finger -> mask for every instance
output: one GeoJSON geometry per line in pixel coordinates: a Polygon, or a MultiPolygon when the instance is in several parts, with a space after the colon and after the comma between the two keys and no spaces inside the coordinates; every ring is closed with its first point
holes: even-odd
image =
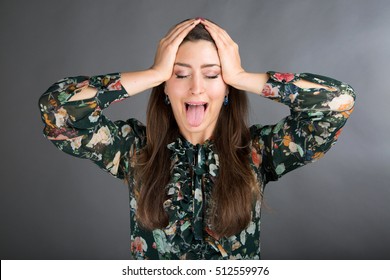
{"type": "Polygon", "coordinates": [[[196,25],[200,23],[200,20],[194,20],[193,22],[177,31],[175,34],[172,34],[172,42],[177,41],[175,42],[181,43],[183,40],[188,34],[196,25]]]}
{"type": "Polygon", "coordinates": [[[206,30],[209,32],[215,43],[218,49],[221,49],[225,47],[229,43],[226,41],[228,41],[223,35],[214,28],[210,26],[205,26],[206,30]]]}
{"type": "Polygon", "coordinates": [[[234,42],[227,32],[223,29],[217,25],[209,21],[205,20],[202,22],[208,31],[213,33],[218,39],[223,40],[224,43],[234,43],[234,42]]]}
{"type": "Polygon", "coordinates": [[[168,40],[166,41],[171,41],[171,40],[176,38],[182,31],[187,30],[191,30],[191,27],[193,27],[201,21],[196,19],[195,19],[191,19],[189,20],[179,24],[172,29],[164,39],[168,40]]]}
{"type": "Polygon", "coordinates": [[[210,21],[206,20],[202,21],[202,25],[203,23],[205,27],[209,27],[208,28],[213,30],[224,37],[226,37],[230,38],[230,37],[225,30],[216,24],[210,21]]]}
{"type": "MultiPolygon", "coordinates": [[[[186,21],[181,23],[173,27],[168,33],[168,34],[159,41],[159,45],[158,50],[164,51],[166,48],[167,47],[171,45],[174,45],[174,41],[180,33],[184,30],[188,29],[193,24],[194,20],[188,20],[186,21]]],[[[175,46],[173,47],[178,47],[179,45],[175,46]]]]}

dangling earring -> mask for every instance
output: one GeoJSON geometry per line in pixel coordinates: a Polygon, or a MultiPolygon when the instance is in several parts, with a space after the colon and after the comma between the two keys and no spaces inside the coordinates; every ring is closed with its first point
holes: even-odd
{"type": "Polygon", "coordinates": [[[225,96],[223,104],[225,106],[227,106],[229,102],[228,95],[225,95],[225,96]]]}
{"type": "Polygon", "coordinates": [[[169,98],[167,94],[165,94],[165,100],[164,101],[166,105],[170,105],[170,102],[169,98]]]}

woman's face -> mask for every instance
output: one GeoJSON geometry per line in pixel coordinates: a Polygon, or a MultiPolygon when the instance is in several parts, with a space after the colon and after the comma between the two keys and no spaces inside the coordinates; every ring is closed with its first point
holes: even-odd
{"type": "Polygon", "coordinates": [[[227,86],[222,78],[219,56],[214,44],[208,41],[202,40],[193,42],[185,41],[179,48],[176,58],[172,77],[165,83],[165,92],[169,98],[176,121],[181,132],[184,137],[193,144],[202,143],[211,137],[215,128],[221,108],[223,104],[224,98],[227,93],[227,86]]]}

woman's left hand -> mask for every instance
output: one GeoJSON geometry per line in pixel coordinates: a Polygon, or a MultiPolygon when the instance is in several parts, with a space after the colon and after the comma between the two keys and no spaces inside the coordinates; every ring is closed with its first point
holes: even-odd
{"type": "Polygon", "coordinates": [[[226,84],[241,90],[258,94],[261,94],[263,88],[269,77],[267,73],[251,73],[247,72],[242,68],[238,45],[233,41],[226,31],[210,21],[202,20],[200,24],[203,24],[214,40],[217,48],[222,70],[222,77],[226,84]]]}
{"type": "Polygon", "coordinates": [[[239,82],[240,77],[245,71],[241,65],[241,61],[239,53],[239,48],[237,44],[231,38],[225,30],[221,28],[217,25],[207,20],[202,20],[200,24],[203,24],[214,40],[216,45],[221,64],[223,80],[229,85],[234,86],[239,82]]]}

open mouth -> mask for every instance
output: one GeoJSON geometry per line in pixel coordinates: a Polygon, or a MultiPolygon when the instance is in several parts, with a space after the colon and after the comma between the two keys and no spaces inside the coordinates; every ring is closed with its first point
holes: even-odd
{"type": "Polygon", "coordinates": [[[208,103],[204,102],[186,102],[185,104],[187,121],[191,126],[195,127],[199,126],[202,122],[204,118],[204,116],[208,106],[208,103]]]}
{"type": "Polygon", "coordinates": [[[186,102],[185,104],[186,110],[187,112],[189,108],[192,107],[199,106],[203,106],[204,108],[204,112],[207,109],[208,103],[204,102],[198,102],[194,103],[190,102],[186,102]]]}

